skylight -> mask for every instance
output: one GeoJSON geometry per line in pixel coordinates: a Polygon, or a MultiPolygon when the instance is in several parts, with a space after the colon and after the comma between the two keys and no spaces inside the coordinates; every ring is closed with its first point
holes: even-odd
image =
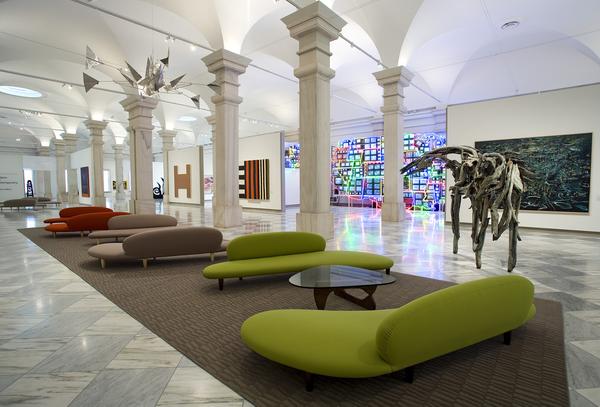
{"type": "Polygon", "coordinates": [[[30,89],[22,87],[6,85],[0,85],[0,92],[10,95],[15,96],[30,98],[39,98],[43,96],[40,92],[30,89]]]}

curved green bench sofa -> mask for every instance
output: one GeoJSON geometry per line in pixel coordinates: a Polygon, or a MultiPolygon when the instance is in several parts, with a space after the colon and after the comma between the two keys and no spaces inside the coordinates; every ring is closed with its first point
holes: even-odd
{"type": "Polygon", "coordinates": [[[385,270],[389,274],[394,263],[392,259],[376,254],[351,251],[325,251],[326,242],[320,235],[306,232],[269,232],[240,236],[230,241],[227,250],[228,261],[207,266],[202,272],[205,277],[211,279],[219,279],[219,289],[223,290],[224,278],[240,278],[254,276],[296,272],[320,265],[344,265],[358,267],[373,270],[385,270]]]}
{"type": "Polygon", "coordinates": [[[533,317],[536,311],[533,301],[534,288],[532,283],[524,277],[510,275],[487,278],[457,285],[431,293],[396,309],[368,311],[273,310],[259,313],[246,320],[241,327],[241,337],[249,348],[268,359],[305,372],[307,390],[312,390],[312,376],[319,375],[347,378],[364,378],[388,374],[405,369],[405,380],[412,382],[415,365],[496,336],[503,334],[505,343],[510,344],[511,332],[533,317]]]}

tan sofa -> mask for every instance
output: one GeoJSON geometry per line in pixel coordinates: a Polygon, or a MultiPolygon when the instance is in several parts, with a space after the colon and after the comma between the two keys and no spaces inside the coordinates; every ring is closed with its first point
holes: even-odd
{"type": "Polygon", "coordinates": [[[106,267],[107,262],[113,261],[136,260],[141,260],[145,269],[148,265],[148,260],[156,258],[189,255],[210,254],[211,261],[214,261],[214,254],[226,251],[227,243],[219,230],[207,227],[179,227],[173,228],[169,227],[138,233],[128,237],[121,243],[106,243],[94,246],[88,249],[88,255],[100,259],[102,268],[106,267]]]}
{"type": "Polygon", "coordinates": [[[16,208],[18,209],[28,207],[34,208],[38,203],[37,198],[20,198],[16,199],[12,199],[4,201],[0,207],[0,210],[4,208],[16,208]]]}
{"type": "Polygon", "coordinates": [[[109,219],[108,224],[108,230],[100,230],[89,233],[88,238],[96,240],[97,245],[101,243],[101,239],[114,239],[118,241],[121,238],[126,238],[135,234],[167,227],[176,227],[178,223],[176,218],[166,215],[142,214],[138,215],[120,216],[109,219]]]}

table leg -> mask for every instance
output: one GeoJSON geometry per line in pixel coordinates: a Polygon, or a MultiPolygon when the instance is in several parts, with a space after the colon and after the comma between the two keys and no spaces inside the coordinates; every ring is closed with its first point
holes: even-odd
{"type": "Polygon", "coordinates": [[[329,295],[332,290],[331,288],[314,288],[314,297],[316,305],[318,310],[324,310],[329,295]]]}
{"type": "Polygon", "coordinates": [[[339,288],[334,289],[334,294],[338,296],[356,304],[366,309],[372,310],[376,310],[376,304],[374,300],[373,295],[376,290],[377,286],[365,286],[361,287],[355,287],[361,289],[367,293],[366,297],[361,299],[352,295],[345,291],[345,289],[339,288]]]}

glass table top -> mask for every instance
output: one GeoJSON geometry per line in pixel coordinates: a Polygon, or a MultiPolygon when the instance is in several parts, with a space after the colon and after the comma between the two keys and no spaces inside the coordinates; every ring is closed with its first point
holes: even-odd
{"type": "Polygon", "coordinates": [[[383,285],[395,282],[395,278],[382,272],[348,266],[338,265],[326,265],[307,269],[290,277],[289,281],[292,285],[305,288],[331,288],[333,287],[344,288],[366,286],[383,285]]]}

